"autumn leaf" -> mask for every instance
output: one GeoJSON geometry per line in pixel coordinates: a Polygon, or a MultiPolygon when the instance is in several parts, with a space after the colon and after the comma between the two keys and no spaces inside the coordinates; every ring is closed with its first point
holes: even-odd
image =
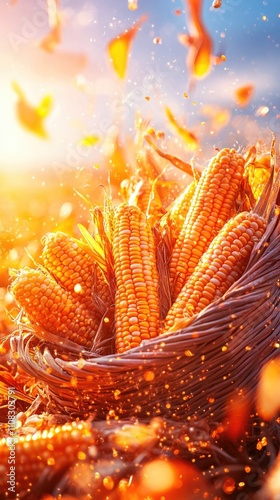
{"type": "Polygon", "coordinates": [[[18,100],[16,104],[16,113],[19,121],[22,126],[30,132],[39,136],[42,138],[47,138],[48,134],[44,127],[44,120],[49,114],[52,108],[52,98],[48,95],[43,98],[38,106],[32,106],[27,100],[25,95],[23,91],[20,87],[17,82],[12,82],[12,87],[18,96],[18,100]]]}
{"type": "Polygon", "coordinates": [[[137,33],[142,25],[146,20],[148,16],[142,16],[132,27],[109,42],[108,47],[108,53],[114,69],[119,77],[122,79],[125,77],[126,73],[129,54],[131,44],[137,33]]]}

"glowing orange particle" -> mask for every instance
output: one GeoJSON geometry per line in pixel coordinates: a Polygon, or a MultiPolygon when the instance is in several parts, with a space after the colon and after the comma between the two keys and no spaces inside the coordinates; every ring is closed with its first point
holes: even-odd
{"type": "Polygon", "coordinates": [[[155,375],[153,371],[146,371],[144,374],[144,379],[149,382],[153,381],[155,377],[155,375]]]}
{"type": "Polygon", "coordinates": [[[142,479],[142,486],[146,489],[152,493],[157,493],[166,491],[172,487],[176,479],[172,465],[162,460],[154,460],[144,466],[143,470],[142,479]]]}
{"type": "Polygon", "coordinates": [[[256,404],[258,413],[263,419],[268,420],[272,419],[276,413],[280,410],[280,394],[279,390],[280,382],[280,359],[279,357],[266,364],[262,370],[257,392],[257,400],[256,404]]]}
{"type": "Polygon", "coordinates": [[[224,483],[223,485],[223,489],[224,493],[228,495],[232,494],[235,490],[236,487],[235,482],[233,478],[227,477],[229,478],[226,478],[224,483]]]}
{"type": "Polygon", "coordinates": [[[236,104],[241,107],[246,107],[249,103],[252,97],[254,91],[254,87],[252,84],[248,84],[241,87],[237,88],[235,92],[235,96],[236,104]]]}

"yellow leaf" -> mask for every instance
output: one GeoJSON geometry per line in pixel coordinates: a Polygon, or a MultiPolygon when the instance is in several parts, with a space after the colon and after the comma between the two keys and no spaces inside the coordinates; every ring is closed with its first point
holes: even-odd
{"type": "Polygon", "coordinates": [[[44,118],[48,116],[51,110],[52,106],[52,98],[49,94],[42,99],[42,100],[40,104],[36,109],[37,112],[40,117],[44,118]]]}
{"type": "Polygon", "coordinates": [[[105,260],[105,254],[103,249],[90,234],[87,230],[82,224],[78,224],[78,227],[87,244],[89,248],[93,254],[96,261],[105,272],[107,268],[105,260]]]}
{"type": "Polygon", "coordinates": [[[109,42],[108,47],[108,51],[111,61],[116,72],[120,78],[124,78],[126,73],[127,65],[129,54],[130,47],[133,40],[138,31],[143,23],[146,19],[146,16],[142,16],[131,28],[118,36],[109,42]]]}
{"type": "Polygon", "coordinates": [[[20,87],[17,82],[12,82],[12,87],[18,96],[18,100],[16,104],[16,109],[17,117],[21,125],[30,132],[34,134],[38,135],[43,138],[47,138],[48,134],[45,129],[44,124],[44,120],[50,112],[52,104],[52,100],[50,96],[45,96],[37,107],[32,106],[27,100],[25,95],[23,91],[20,87]]]}
{"type": "Polygon", "coordinates": [[[84,146],[90,147],[93,146],[99,142],[100,138],[98,136],[94,135],[88,135],[90,136],[85,136],[85,137],[81,139],[80,144],[84,146]]]}

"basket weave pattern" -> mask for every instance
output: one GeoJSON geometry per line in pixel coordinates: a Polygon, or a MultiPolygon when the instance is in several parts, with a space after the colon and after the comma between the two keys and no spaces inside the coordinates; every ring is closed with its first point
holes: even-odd
{"type": "Polygon", "coordinates": [[[279,284],[280,280],[280,218],[276,215],[269,224],[263,238],[254,249],[245,273],[224,296],[197,315],[191,325],[180,331],[160,336],[122,354],[98,357],[88,352],[76,357],[65,346],[57,349],[56,354],[46,342],[34,348],[27,337],[20,334],[12,338],[12,349],[19,354],[18,362],[24,370],[40,382],[42,398],[51,413],[61,412],[84,417],[93,412],[97,418],[104,418],[110,413],[124,418],[133,416],[146,417],[161,415],[169,418],[184,419],[188,416],[221,420],[227,400],[235,391],[243,390],[252,398],[258,382],[258,376],[263,365],[278,354],[277,346],[280,338],[279,284]]]}

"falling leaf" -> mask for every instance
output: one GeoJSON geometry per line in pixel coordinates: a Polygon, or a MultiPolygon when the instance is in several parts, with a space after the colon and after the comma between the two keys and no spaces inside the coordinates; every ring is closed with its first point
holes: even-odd
{"type": "Polygon", "coordinates": [[[208,104],[210,105],[206,105],[202,106],[201,110],[204,115],[210,118],[210,125],[211,129],[215,132],[219,131],[229,123],[231,115],[230,111],[226,108],[208,104]]]}
{"type": "MultiPolygon", "coordinates": [[[[212,39],[205,27],[202,18],[202,14],[203,0],[187,0],[187,4],[189,11],[189,35],[184,41],[184,45],[188,45],[187,65],[192,79],[204,78],[210,72],[212,61],[212,39]]],[[[182,37],[180,41],[182,42],[182,37]]]]}
{"type": "Polygon", "coordinates": [[[276,359],[269,362],[265,365],[261,372],[260,380],[258,385],[257,396],[256,404],[259,415],[266,420],[272,419],[280,410],[280,393],[279,389],[280,385],[280,355],[276,359]]]}
{"type": "Polygon", "coordinates": [[[58,8],[59,0],[47,0],[47,10],[49,23],[50,27],[55,27],[59,19],[59,13],[58,8]]]}
{"type": "Polygon", "coordinates": [[[16,106],[16,110],[18,119],[21,125],[29,131],[43,138],[47,138],[48,134],[44,127],[44,120],[49,114],[51,110],[52,106],[52,100],[51,96],[45,96],[42,100],[39,106],[35,107],[28,103],[24,93],[20,87],[16,82],[12,82],[12,87],[18,96],[18,100],[16,106]]]}
{"type": "Polygon", "coordinates": [[[94,135],[87,135],[89,136],[85,136],[82,140],[81,138],[80,144],[84,146],[90,147],[95,145],[99,142],[100,138],[98,136],[94,135]]]}
{"type": "Polygon", "coordinates": [[[196,150],[198,147],[198,141],[195,135],[184,126],[179,124],[177,120],[171,111],[170,108],[166,107],[165,110],[168,120],[171,125],[178,134],[185,142],[189,150],[196,150]]]}
{"type": "Polygon", "coordinates": [[[252,97],[254,91],[254,87],[252,84],[248,84],[241,87],[237,88],[235,92],[235,96],[236,104],[241,107],[246,107],[249,103],[249,102],[252,97]]]}
{"type": "Polygon", "coordinates": [[[56,46],[60,44],[61,42],[61,25],[59,22],[57,25],[52,28],[49,34],[45,37],[43,39],[40,43],[40,47],[48,52],[52,52],[55,50],[56,46]]]}
{"type": "Polygon", "coordinates": [[[51,110],[52,106],[52,100],[51,96],[47,95],[42,100],[40,104],[36,109],[38,114],[41,118],[43,118],[47,117],[51,110]]]}
{"type": "Polygon", "coordinates": [[[114,68],[116,72],[120,78],[124,78],[126,73],[129,54],[131,44],[138,31],[147,18],[146,16],[142,16],[131,28],[118,36],[109,42],[108,47],[108,53],[114,68]]]}
{"type": "Polygon", "coordinates": [[[58,0],[47,0],[47,8],[49,23],[51,29],[48,35],[44,37],[39,46],[48,52],[53,52],[57,45],[61,44],[61,22],[59,13],[58,8],[58,0]]]}

